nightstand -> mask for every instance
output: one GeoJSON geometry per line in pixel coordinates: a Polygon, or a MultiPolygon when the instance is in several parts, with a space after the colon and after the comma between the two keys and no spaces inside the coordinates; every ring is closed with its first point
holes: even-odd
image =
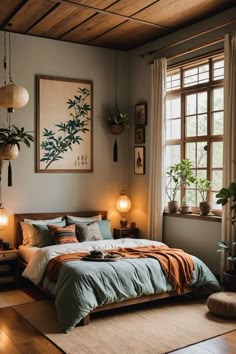
{"type": "Polygon", "coordinates": [[[118,227],[113,229],[113,235],[114,239],[123,238],[139,238],[139,228],[122,227],[118,227]]]}
{"type": "Polygon", "coordinates": [[[0,287],[7,284],[12,284],[16,285],[18,281],[18,253],[17,249],[4,250],[0,249],[0,287]]]}

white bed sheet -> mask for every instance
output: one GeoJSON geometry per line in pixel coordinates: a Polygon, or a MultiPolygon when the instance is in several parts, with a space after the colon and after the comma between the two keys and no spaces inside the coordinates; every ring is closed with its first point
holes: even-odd
{"type": "Polygon", "coordinates": [[[21,257],[25,262],[29,263],[33,256],[39,249],[38,247],[32,247],[20,245],[18,249],[19,253],[21,257]]]}

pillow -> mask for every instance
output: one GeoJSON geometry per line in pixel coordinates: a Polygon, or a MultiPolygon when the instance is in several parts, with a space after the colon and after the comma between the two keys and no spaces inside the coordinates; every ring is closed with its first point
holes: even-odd
{"type": "Polygon", "coordinates": [[[41,220],[25,219],[24,218],[24,222],[31,224],[38,225],[38,224],[43,225],[57,222],[61,222],[62,221],[62,217],[56,217],[58,218],[49,219],[41,220]]]}
{"type": "Polygon", "coordinates": [[[76,224],[76,230],[77,238],[78,238],[80,242],[87,241],[94,241],[101,240],[103,239],[102,235],[100,231],[99,225],[97,221],[94,221],[94,222],[87,224],[84,223],[80,224],[76,224]]]}
{"type": "Polygon", "coordinates": [[[110,227],[110,220],[99,220],[98,222],[100,231],[102,235],[102,238],[106,240],[107,239],[113,239],[112,233],[110,227]]]}
{"type": "Polygon", "coordinates": [[[55,244],[59,244],[76,243],[78,242],[75,231],[75,224],[71,225],[70,225],[62,227],[54,225],[48,225],[48,227],[54,240],[55,244]]]}
{"type": "MultiPolygon", "coordinates": [[[[22,230],[23,240],[23,245],[26,246],[30,246],[43,247],[54,243],[49,232],[48,230],[48,235],[42,234],[40,228],[36,228],[36,226],[26,222],[20,222],[22,230]],[[49,240],[47,239],[48,237],[49,235],[49,240]]],[[[55,223],[55,225],[61,226],[65,226],[65,221],[61,221],[60,223],[55,223]]],[[[46,225],[37,225],[38,227],[43,226],[48,229],[46,225]]]]}
{"type": "MultiPolygon", "coordinates": [[[[55,244],[54,243],[54,241],[47,225],[41,225],[33,224],[33,225],[36,229],[38,231],[38,235],[39,241],[38,247],[43,247],[51,245],[55,244]]],[[[65,226],[66,222],[64,219],[63,221],[55,223],[52,225],[63,227],[65,226]]]]}
{"type": "Polygon", "coordinates": [[[97,220],[102,220],[102,218],[101,214],[98,215],[90,217],[80,217],[67,215],[67,219],[69,224],[72,222],[74,223],[87,222],[87,223],[97,220]]]}

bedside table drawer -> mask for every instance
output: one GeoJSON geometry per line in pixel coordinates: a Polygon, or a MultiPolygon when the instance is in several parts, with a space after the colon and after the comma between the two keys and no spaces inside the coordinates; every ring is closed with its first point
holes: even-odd
{"type": "Polygon", "coordinates": [[[7,251],[9,252],[4,253],[6,252],[0,252],[0,261],[11,260],[15,260],[17,257],[17,252],[11,252],[7,251]]]}

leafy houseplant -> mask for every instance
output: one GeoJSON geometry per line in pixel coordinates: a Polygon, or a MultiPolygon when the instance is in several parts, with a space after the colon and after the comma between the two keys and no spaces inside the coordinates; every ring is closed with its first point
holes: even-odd
{"type": "Polygon", "coordinates": [[[217,204],[221,204],[223,206],[229,203],[229,210],[230,216],[228,220],[233,228],[233,234],[231,242],[225,241],[219,241],[218,244],[219,247],[218,252],[222,252],[227,255],[227,259],[230,263],[230,269],[223,273],[223,283],[225,286],[226,290],[236,291],[236,224],[236,183],[234,182],[229,185],[229,188],[222,188],[216,196],[217,200],[217,204]]]}
{"type": "Polygon", "coordinates": [[[108,119],[110,126],[111,133],[116,135],[121,134],[125,127],[129,128],[129,119],[127,114],[125,113],[120,113],[119,109],[117,104],[116,104],[114,112],[110,113],[108,119]]]}
{"type": "MultiPolygon", "coordinates": [[[[177,163],[171,166],[167,169],[167,175],[168,181],[166,187],[166,193],[168,198],[170,202],[176,202],[176,197],[179,190],[183,187],[185,188],[190,186],[192,184],[190,183],[195,183],[196,179],[193,173],[191,160],[187,159],[184,159],[177,163]]],[[[185,196],[183,196],[183,203],[185,200],[185,196]]]]}
{"type": "Polygon", "coordinates": [[[200,178],[196,180],[196,186],[198,190],[202,200],[201,201],[199,204],[199,208],[201,212],[202,215],[208,215],[210,211],[210,204],[207,200],[207,192],[209,191],[211,184],[211,183],[208,179],[204,178],[200,178]]]}
{"type": "Polygon", "coordinates": [[[24,144],[28,147],[30,147],[30,143],[34,141],[34,137],[30,134],[30,132],[24,130],[24,128],[19,128],[14,125],[12,125],[7,128],[0,128],[0,158],[3,159],[9,159],[9,160],[13,159],[17,157],[20,150],[20,144],[24,144]]]}

